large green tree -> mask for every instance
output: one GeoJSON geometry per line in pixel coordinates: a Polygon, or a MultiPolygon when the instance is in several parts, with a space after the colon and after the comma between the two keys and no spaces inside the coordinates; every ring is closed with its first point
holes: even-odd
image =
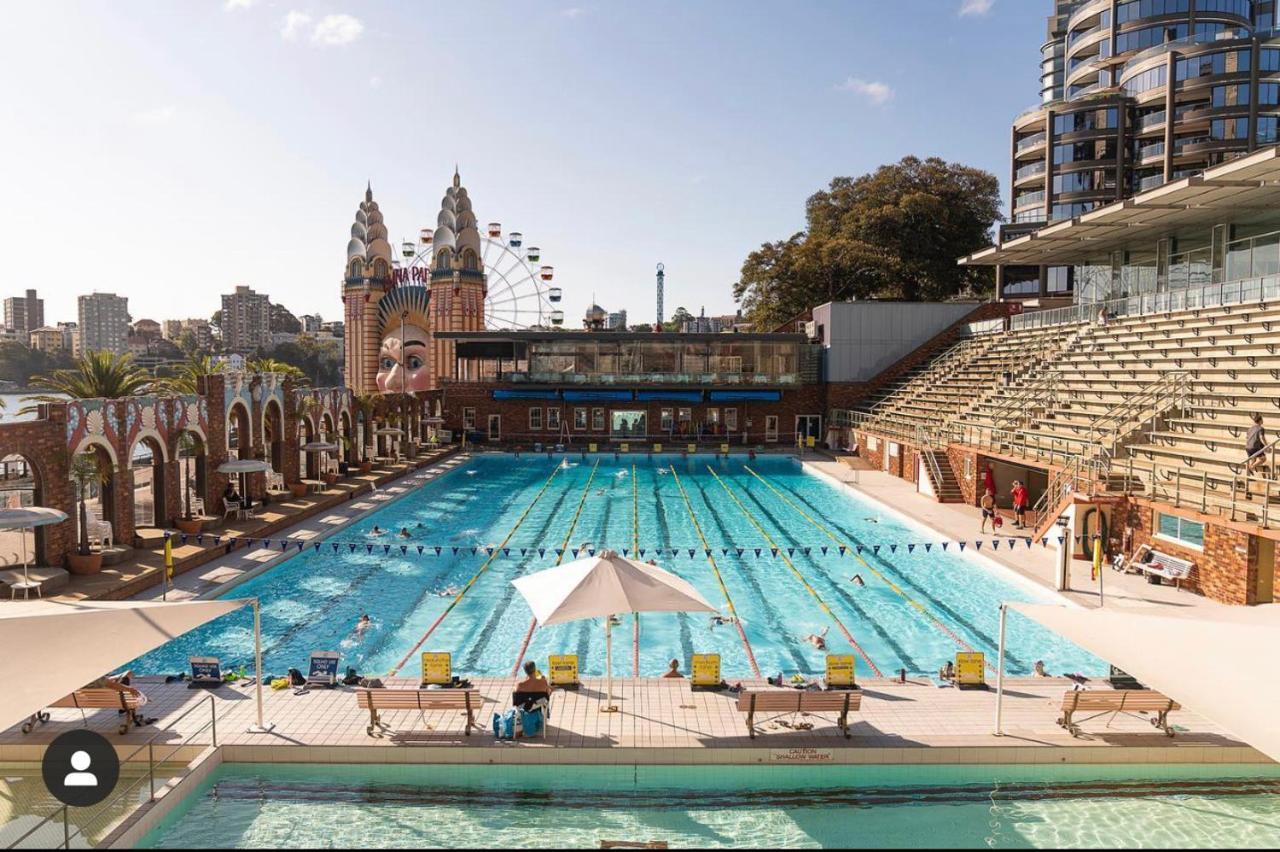
{"type": "Polygon", "coordinates": [[[825,301],[852,298],[881,298],[911,300],[940,300],[970,293],[981,294],[991,289],[991,271],[958,266],[957,259],[990,243],[990,229],[1001,220],[998,179],[985,171],[935,158],[907,158],[857,178],[836,177],[827,189],[810,196],[806,205],[806,229],[785,240],[764,244],[746,258],[733,294],[757,329],[772,330],[825,301]]]}

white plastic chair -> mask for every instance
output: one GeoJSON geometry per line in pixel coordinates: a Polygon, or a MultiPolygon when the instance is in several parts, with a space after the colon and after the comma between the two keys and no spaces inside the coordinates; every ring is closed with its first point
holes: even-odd
{"type": "Polygon", "coordinates": [[[96,543],[103,549],[114,544],[113,529],[111,523],[101,520],[95,513],[89,512],[87,520],[87,535],[90,546],[96,543]]]}

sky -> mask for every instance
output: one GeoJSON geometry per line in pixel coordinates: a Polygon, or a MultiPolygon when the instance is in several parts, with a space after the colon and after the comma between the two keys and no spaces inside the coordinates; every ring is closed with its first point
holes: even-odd
{"type": "Polygon", "coordinates": [[[802,229],[805,199],[837,176],[855,176],[907,155],[937,156],[990,170],[1007,183],[1010,120],[1038,98],[1038,61],[1050,0],[758,0],[467,2],[352,0],[44,0],[6,6],[7,43],[0,55],[0,97],[9,130],[0,135],[0,227],[11,259],[3,296],[34,286],[45,300],[46,323],[75,319],[76,295],[96,291],[126,295],[133,318],[209,317],[235,285],[246,284],[295,312],[341,319],[340,283],[353,214],[370,180],[394,244],[433,223],[457,163],[481,224],[496,220],[540,247],[564,292],[565,324],[577,326],[588,304],[627,310],[631,323],[653,321],[655,263],[666,264],[666,309],[732,313],[732,285],[749,251],[802,229]]]}

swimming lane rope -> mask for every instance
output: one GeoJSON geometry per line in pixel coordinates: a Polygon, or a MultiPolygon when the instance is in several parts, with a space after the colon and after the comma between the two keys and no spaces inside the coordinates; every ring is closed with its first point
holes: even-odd
{"type": "Polygon", "coordinates": [[[779,546],[711,466],[707,465],[707,469],[714,479],[718,482],[748,520],[774,549],[778,550],[779,556],[804,587],[817,602],[819,606],[839,629],[851,646],[862,658],[876,677],[883,677],[882,673],[857,642],[844,624],[825,602],[787,555],[785,550],[779,546]]]}
{"type": "MultiPolygon", "coordinates": [[[[600,462],[598,459],[593,466],[582,495],[554,564],[558,566],[562,563],[565,553],[569,551],[569,546],[572,536],[584,507],[600,462]]],[[[517,676],[525,654],[537,625],[537,621],[535,617],[531,622],[516,658],[512,671],[512,677],[517,676]]]]}
{"type": "Polygon", "coordinates": [[[729,610],[739,634],[748,660],[755,677],[759,679],[762,675],[729,592],[694,511],[691,503],[673,464],[671,471],[698,536],[701,542],[708,561],[725,598],[729,610]]]}
{"type": "Polygon", "coordinates": [[[390,671],[387,676],[392,678],[402,668],[423,645],[443,620],[455,607],[489,567],[502,553],[504,548],[510,541],[529,515],[534,507],[546,492],[561,469],[558,465],[552,472],[501,543],[485,561],[423,635],[398,663],[390,671]]]}
{"type": "MultiPolygon", "coordinates": [[[[631,477],[633,497],[633,527],[632,552],[638,554],[639,550],[638,490],[638,486],[636,474],[636,465],[632,464],[631,477]]],[[[640,656],[639,652],[640,640],[640,630],[639,613],[633,613],[633,677],[640,678],[640,656]]]]}
{"type": "MultiPolygon", "coordinates": [[[[890,579],[870,564],[858,553],[858,549],[839,539],[832,531],[805,512],[802,508],[749,466],[744,465],[744,469],[760,482],[782,501],[826,536],[838,546],[853,554],[860,564],[885,584],[959,646],[964,651],[973,652],[974,648],[967,643],[944,623],[890,579]]],[[[987,664],[994,671],[995,667],[987,664]]]]}

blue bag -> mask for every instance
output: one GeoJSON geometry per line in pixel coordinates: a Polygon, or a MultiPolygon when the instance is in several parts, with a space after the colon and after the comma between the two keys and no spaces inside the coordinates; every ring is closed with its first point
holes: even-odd
{"type": "Polygon", "coordinates": [[[543,727],[543,711],[540,709],[529,711],[522,709],[519,711],[520,715],[521,726],[523,734],[526,738],[540,735],[543,727]]]}
{"type": "Polygon", "coordinates": [[[496,738],[510,740],[514,739],[515,735],[515,730],[516,710],[508,710],[501,714],[495,713],[493,716],[493,722],[494,734],[496,738]]]}

